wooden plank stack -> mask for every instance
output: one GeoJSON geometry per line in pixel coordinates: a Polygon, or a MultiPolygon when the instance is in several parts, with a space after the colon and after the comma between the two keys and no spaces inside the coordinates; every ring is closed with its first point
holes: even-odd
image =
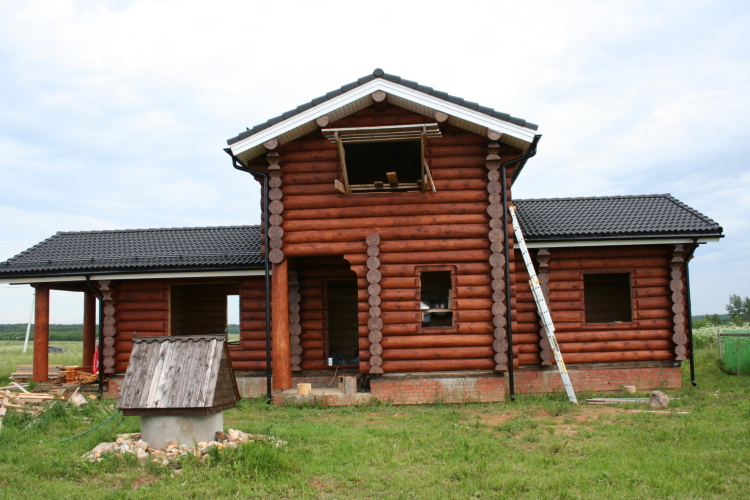
{"type": "MultiPolygon", "coordinates": [[[[11,374],[10,379],[20,384],[28,383],[32,380],[33,370],[33,365],[17,365],[17,371],[11,374]]],[[[48,380],[52,383],[62,383],[66,381],[66,367],[61,365],[50,365],[48,368],[48,380]]]]}

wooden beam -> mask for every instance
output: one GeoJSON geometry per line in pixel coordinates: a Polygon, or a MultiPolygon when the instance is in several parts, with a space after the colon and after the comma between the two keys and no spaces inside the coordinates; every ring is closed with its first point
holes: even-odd
{"type": "Polygon", "coordinates": [[[387,172],[386,175],[389,183],[391,187],[395,188],[398,187],[399,182],[397,176],[396,172],[387,172]]]}
{"type": "Polygon", "coordinates": [[[272,360],[273,388],[282,390],[292,388],[292,379],[289,324],[289,301],[288,278],[288,258],[278,263],[274,263],[272,270],[272,319],[272,340],[272,360]]]}
{"type": "Polygon", "coordinates": [[[329,116],[325,115],[323,115],[316,119],[316,122],[319,127],[323,128],[329,125],[330,121],[330,120],[329,116]]]}
{"type": "Polygon", "coordinates": [[[92,366],[92,360],[94,355],[96,339],[96,299],[94,295],[91,291],[86,291],[84,294],[83,332],[83,349],[81,366],[86,367],[92,366]]]}
{"type": "Polygon", "coordinates": [[[335,178],[334,183],[335,189],[342,194],[347,194],[345,186],[342,182],[335,178]]]}
{"type": "Polygon", "coordinates": [[[387,95],[383,90],[379,90],[372,93],[372,98],[374,102],[373,107],[376,111],[381,112],[385,111],[388,107],[387,95]]]}
{"type": "Polygon", "coordinates": [[[37,382],[42,382],[48,380],[48,362],[49,332],[49,304],[50,290],[48,286],[43,284],[36,286],[35,294],[35,311],[34,334],[33,367],[33,380],[37,382]]]}

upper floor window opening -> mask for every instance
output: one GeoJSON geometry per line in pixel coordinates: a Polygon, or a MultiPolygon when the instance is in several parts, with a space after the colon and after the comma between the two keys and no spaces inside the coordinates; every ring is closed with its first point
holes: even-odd
{"type": "Polygon", "coordinates": [[[442,137],[437,124],[417,124],[374,127],[362,127],[331,129],[323,129],[323,134],[333,143],[338,144],[342,167],[342,180],[335,180],[336,189],[343,194],[371,192],[418,191],[436,191],[425,153],[425,144],[427,139],[442,137]]]}

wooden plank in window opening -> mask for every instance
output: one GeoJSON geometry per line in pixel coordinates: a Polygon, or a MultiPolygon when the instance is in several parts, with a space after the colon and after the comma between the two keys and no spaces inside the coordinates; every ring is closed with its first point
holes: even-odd
{"type": "Polygon", "coordinates": [[[349,194],[350,192],[346,165],[345,152],[342,141],[341,141],[337,131],[335,134],[335,140],[338,146],[342,168],[344,193],[342,194],[349,194]]]}
{"type": "Polygon", "coordinates": [[[386,175],[389,183],[392,188],[394,188],[398,187],[399,183],[398,178],[396,172],[387,172],[386,175]]]}
{"type": "Polygon", "coordinates": [[[335,189],[341,193],[343,194],[347,194],[346,188],[345,186],[342,182],[337,179],[334,180],[335,189]]]}

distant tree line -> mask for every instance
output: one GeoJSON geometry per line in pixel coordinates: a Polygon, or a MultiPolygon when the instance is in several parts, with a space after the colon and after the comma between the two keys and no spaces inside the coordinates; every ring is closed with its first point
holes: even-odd
{"type": "MultiPolygon", "coordinates": [[[[49,329],[49,341],[82,341],[83,329],[83,324],[50,324],[49,329]]],[[[0,324],[0,340],[9,341],[22,341],[25,339],[27,324],[0,324]]],[[[239,325],[231,324],[228,327],[228,334],[239,334],[239,325]]],[[[34,335],[34,326],[32,323],[29,339],[33,341],[34,335]]]]}
{"type": "Polygon", "coordinates": [[[737,326],[750,323],[750,297],[743,298],[736,294],[731,294],[728,303],[725,307],[727,314],[721,315],[716,314],[710,315],[706,315],[702,318],[697,317],[693,317],[693,324],[694,328],[709,326],[733,325],[737,326]]]}

